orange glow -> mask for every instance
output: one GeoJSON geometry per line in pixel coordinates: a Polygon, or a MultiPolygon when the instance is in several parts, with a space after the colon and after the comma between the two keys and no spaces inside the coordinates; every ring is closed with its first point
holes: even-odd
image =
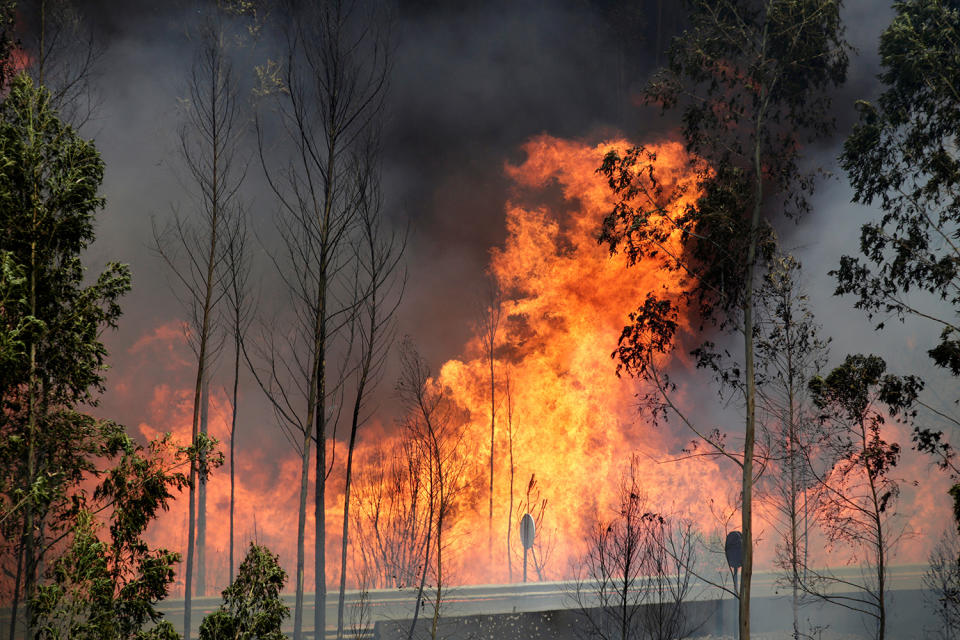
{"type": "MultiPolygon", "coordinates": [[[[492,250],[489,271],[505,295],[495,354],[497,407],[492,554],[487,547],[490,422],[489,366],[479,332],[465,345],[462,355],[435,368],[438,382],[468,417],[461,449],[468,462],[461,478],[466,484],[445,540],[449,542],[447,581],[456,584],[506,582],[508,577],[506,545],[510,491],[505,383],[509,372],[513,408],[514,510],[521,504],[529,478],[535,474],[546,509],[537,537],[543,542],[544,580],[566,578],[579,555],[594,514],[614,506],[620,477],[632,454],[640,450],[639,469],[651,506],[690,519],[706,533],[716,528],[724,500],[739,484],[738,474],[707,457],[666,464],[656,462],[673,456],[691,436],[673,423],[655,428],[638,415],[635,396],[642,389],[638,380],[617,377],[611,356],[628,314],[653,289],[666,296],[679,291],[678,277],[651,260],[627,269],[625,257],[596,242],[601,222],[613,207],[611,192],[596,170],[609,148],[626,149],[628,142],[621,140],[595,145],[540,136],[525,144],[526,160],[504,169],[517,188],[515,201],[544,201],[546,188],[560,187],[563,209],[507,203],[505,245],[492,250]]],[[[238,447],[236,548],[239,555],[253,536],[276,552],[290,576],[295,568],[299,459],[292,451],[284,461],[263,460],[263,452],[242,442],[238,447]]],[[[227,466],[215,471],[208,486],[208,594],[213,595],[226,585],[229,471],[227,466]]],[[[171,430],[184,441],[189,439],[193,392],[159,386],[148,407],[149,419],[138,427],[145,437],[171,430]]],[[[381,461],[376,452],[399,449],[398,429],[376,421],[363,428],[355,457],[355,499],[363,500],[381,461]]],[[[327,582],[332,585],[338,580],[344,454],[341,448],[327,488],[327,582]]],[[[656,154],[660,182],[688,187],[683,207],[696,192],[683,147],[679,143],[667,142],[647,147],[656,154]]],[[[181,550],[185,547],[187,499],[185,494],[152,530],[153,540],[181,550]]],[[[163,326],[139,341],[130,352],[184,352],[182,331],[163,326]]],[[[227,446],[230,406],[222,391],[213,391],[210,400],[210,433],[227,446]]],[[[758,569],[772,569],[772,533],[763,505],[757,505],[758,569]]],[[[522,553],[515,514],[511,544],[514,581],[519,581],[522,553]]],[[[313,515],[307,513],[307,586],[312,584],[313,515]]],[[[359,551],[354,543],[350,553],[354,573],[359,567],[359,551]]],[[[927,516],[942,509],[930,504],[920,511],[927,516]]],[[[691,406],[681,387],[678,398],[682,406],[691,406]]],[[[740,529],[738,512],[730,527],[740,529]]],[[[718,561],[704,556],[707,567],[718,561]]],[[[354,513],[368,505],[353,504],[354,513]]]]}

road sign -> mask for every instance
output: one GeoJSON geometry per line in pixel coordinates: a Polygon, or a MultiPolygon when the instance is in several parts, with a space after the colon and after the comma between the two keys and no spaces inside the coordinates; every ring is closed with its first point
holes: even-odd
{"type": "Polygon", "coordinates": [[[528,513],[521,518],[519,526],[520,534],[522,543],[525,550],[532,548],[535,534],[535,523],[533,517],[528,513]]]}
{"type": "Polygon", "coordinates": [[[731,569],[736,569],[742,566],[743,551],[742,542],[742,535],[740,531],[732,531],[727,535],[725,543],[725,554],[728,565],[731,569]]]}

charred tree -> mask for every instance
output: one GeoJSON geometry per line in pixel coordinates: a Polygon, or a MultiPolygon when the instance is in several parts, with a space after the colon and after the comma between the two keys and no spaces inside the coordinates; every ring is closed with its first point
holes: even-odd
{"type": "Polygon", "coordinates": [[[281,130],[287,135],[291,153],[287,161],[274,161],[264,141],[266,120],[258,113],[257,126],[261,163],[280,210],[278,226],[286,249],[288,265],[277,262],[278,273],[291,297],[293,320],[287,333],[279,339],[269,330],[263,352],[267,366],[256,376],[301,456],[302,465],[294,621],[294,636],[299,639],[303,629],[304,557],[304,530],[310,448],[315,446],[314,474],[314,629],[326,629],[326,527],[325,514],[326,480],[333,466],[326,453],[343,403],[331,407],[331,399],[342,395],[349,366],[344,359],[336,366],[333,342],[352,325],[356,310],[355,290],[349,276],[353,259],[349,239],[356,229],[364,203],[370,203],[372,184],[362,181],[363,147],[378,126],[389,75],[389,21],[381,8],[360,0],[338,0],[320,4],[287,2],[278,7],[284,47],[281,63],[270,63],[259,69],[261,96],[273,98],[281,130]]]}
{"type": "Polygon", "coordinates": [[[355,248],[358,280],[355,290],[359,293],[355,321],[359,335],[358,364],[355,373],[356,382],[346,463],[337,624],[337,639],[343,638],[345,620],[344,615],[352,481],[353,477],[353,462],[358,430],[369,418],[368,402],[381,378],[394,338],[394,316],[402,298],[406,277],[401,261],[405,250],[406,236],[396,234],[387,229],[382,213],[382,203],[379,186],[378,148],[376,139],[370,139],[363,163],[357,167],[361,174],[357,176],[358,190],[367,195],[359,201],[359,237],[355,248]]]}
{"type": "MultiPolygon", "coordinates": [[[[239,162],[238,146],[242,138],[237,84],[229,57],[226,28],[218,14],[208,15],[200,27],[191,75],[188,79],[185,121],[180,130],[180,149],[195,196],[195,213],[185,217],[176,212],[171,223],[161,229],[154,225],[154,247],[173,274],[175,292],[188,313],[187,334],[197,358],[191,438],[195,445],[201,430],[201,417],[205,412],[205,394],[214,359],[221,350],[223,339],[217,307],[226,293],[223,279],[229,239],[236,221],[239,189],[245,169],[239,162]]],[[[190,492],[185,575],[184,634],[190,639],[195,555],[198,549],[197,523],[198,517],[197,466],[205,464],[202,459],[193,463],[190,475],[190,492]]]]}

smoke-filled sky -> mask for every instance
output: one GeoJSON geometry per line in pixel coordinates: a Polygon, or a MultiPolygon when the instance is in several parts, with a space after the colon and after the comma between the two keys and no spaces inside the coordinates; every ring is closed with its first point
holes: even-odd
{"type": "MultiPolygon", "coordinates": [[[[398,226],[410,221],[412,233],[407,251],[408,287],[398,316],[398,332],[410,335],[436,371],[447,360],[460,357],[471,336],[477,302],[492,249],[501,246],[507,236],[504,211],[508,201],[522,199],[504,167],[523,163],[522,145],[540,133],[593,146],[617,136],[648,143],[671,138],[671,126],[654,111],[637,106],[638,89],[656,62],[657,1],[647,1],[633,12],[607,0],[493,0],[480,2],[402,1],[397,9],[396,49],[384,130],[385,206],[398,226]]],[[[193,48],[185,32],[197,13],[189,3],[90,1],[82,3],[105,51],[97,69],[99,107],[82,132],[95,141],[107,165],[103,193],[107,200],[88,259],[92,269],[110,259],[131,264],[134,290],[126,297],[119,330],[106,337],[113,367],[100,412],[131,426],[155,422],[171,391],[191,387],[194,374],[187,351],[172,330],[185,315],[174,296],[161,260],[150,251],[152,221],[162,224],[174,210],[188,212],[182,161],[177,154],[178,98],[183,96],[193,48]]],[[[876,333],[848,299],[834,299],[828,272],[843,254],[857,251],[859,224],[877,212],[850,203],[851,193],[834,159],[852,123],[854,100],[875,95],[877,37],[893,15],[886,3],[850,0],[843,9],[848,39],[854,47],[847,84],[836,96],[837,137],[811,151],[810,162],[837,173],[819,186],[811,213],[797,225],[781,230],[784,245],[800,257],[816,316],[834,342],[832,365],[846,353],[875,352],[885,356],[895,373],[931,372],[925,353],[936,329],[913,321],[876,333]]],[[[273,417],[249,376],[241,381],[243,412],[239,438],[256,446],[260,466],[291,457],[289,445],[272,430],[273,417]]],[[[277,207],[253,158],[244,192],[255,228],[265,244],[253,243],[259,252],[271,251],[272,223],[277,207]]],[[[384,378],[378,421],[390,428],[397,416],[391,392],[397,369],[391,367],[384,378]]],[[[268,293],[278,281],[263,258],[255,279],[268,293]]],[[[662,31],[667,34],[675,23],[673,3],[663,2],[662,31]]],[[[250,74],[249,61],[235,63],[238,74],[250,74]]],[[[547,189],[547,198],[560,201],[562,196],[547,189]]],[[[228,384],[225,366],[218,384],[228,384]]]]}

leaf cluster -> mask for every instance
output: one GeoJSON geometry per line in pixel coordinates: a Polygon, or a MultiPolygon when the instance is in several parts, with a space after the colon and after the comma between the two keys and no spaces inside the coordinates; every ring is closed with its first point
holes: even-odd
{"type": "Polygon", "coordinates": [[[278,556],[273,554],[264,546],[255,545],[251,542],[248,552],[240,566],[237,577],[231,585],[222,592],[224,602],[217,611],[205,617],[200,627],[199,636],[201,640],[281,640],[285,637],[281,630],[282,621],[289,616],[289,607],[283,603],[280,594],[288,575],[279,565],[278,556]]]}
{"type": "Polygon", "coordinates": [[[700,322],[723,328],[735,328],[750,291],[754,266],[772,259],[777,244],[772,222],[779,214],[796,218],[807,210],[814,176],[801,172],[798,164],[803,145],[832,132],[829,90],[846,79],[847,49],[839,16],[839,3],[831,0],[725,0],[720,2],[696,0],[689,3],[689,27],[671,43],[668,67],[659,71],[645,92],[646,103],[679,112],[694,185],[663,177],[656,172],[656,154],[643,147],[608,154],[600,168],[617,200],[601,229],[600,242],[626,255],[630,264],[652,259],[682,275],[683,292],[679,299],[655,291],[630,319],[636,328],[624,329],[617,354],[623,367],[632,374],[644,374],[652,356],[671,343],[678,309],[687,308],[700,322]],[[781,200],[777,205],[764,195],[765,190],[781,200]],[[651,334],[663,330],[655,340],[651,334]]]}
{"type": "Polygon", "coordinates": [[[188,483],[187,465],[201,454],[214,459],[214,441],[202,440],[197,447],[175,447],[169,434],[150,442],[146,448],[138,445],[119,427],[102,444],[101,457],[117,459],[116,464],[107,470],[93,492],[91,501],[82,490],[72,496],[78,510],[72,516],[72,539],[66,551],[52,566],[49,582],[40,586],[31,603],[31,624],[40,640],[57,640],[62,638],[117,639],[171,638],[177,637],[155,605],[167,595],[181,554],[162,548],[153,549],[142,539],[147,527],[188,483]],[[107,514],[109,536],[103,539],[97,514],[107,514]]]}
{"type": "Polygon", "coordinates": [[[868,204],[878,201],[883,213],[879,220],[862,225],[860,240],[861,256],[843,256],[838,269],[831,272],[837,281],[837,295],[854,295],[857,307],[865,310],[871,318],[878,313],[923,316],[943,326],[939,343],[927,352],[936,365],[960,376],[960,330],[955,313],[923,309],[907,297],[911,291],[926,292],[956,311],[960,303],[960,162],[957,148],[960,125],[960,7],[944,0],[910,0],[895,3],[896,17],[880,39],[881,79],[886,88],[875,103],[858,102],[859,121],[845,144],[841,162],[848,174],[858,203],[868,204]]]}

